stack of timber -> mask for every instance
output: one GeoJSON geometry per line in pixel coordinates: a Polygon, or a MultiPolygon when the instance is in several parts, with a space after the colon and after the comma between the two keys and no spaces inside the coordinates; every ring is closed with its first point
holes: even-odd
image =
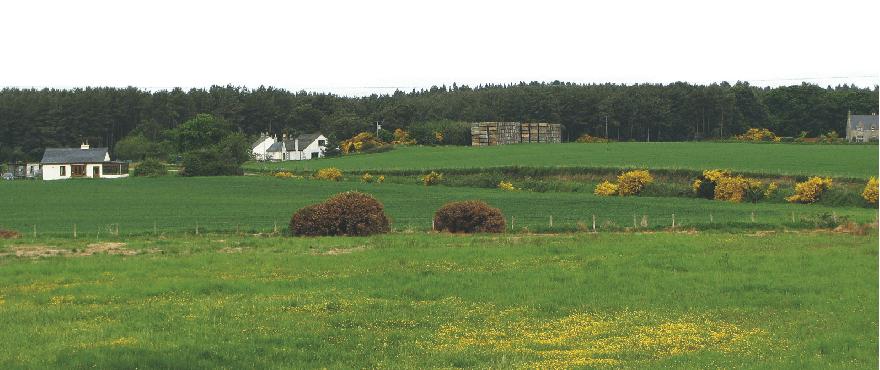
{"type": "Polygon", "coordinates": [[[501,145],[519,143],[560,143],[562,132],[561,125],[557,124],[543,123],[496,122],[481,122],[479,123],[473,123],[471,129],[473,146],[482,146],[501,145]]]}

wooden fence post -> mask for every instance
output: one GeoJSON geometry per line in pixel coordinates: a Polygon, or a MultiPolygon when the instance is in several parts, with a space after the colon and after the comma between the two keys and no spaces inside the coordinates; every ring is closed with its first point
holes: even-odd
{"type": "Polygon", "coordinates": [[[551,214],[549,217],[549,227],[553,228],[553,217],[551,214]]]}
{"type": "Polygon", "coordinates": [[[592,228],[593,232],[596,232],[596,217],[594,213],[592,216],[592,228]]]}
{"type": "Polygon", "coordinates": [[[77,237],[77,227],[75,223],[73,225],[73,238],[76,239],[77,237]]]}
{"type": "Polygon", "coordinates": [[[753,210],[751,213],[750,220],[751,218],[751,222],[755,222],[755,214],[753,210]]]}
{"type": "Polygon", "coordinates": [[[672,213],[672,228],[674,229],[676,225],[675,222],[675,215],[676,214],[672,213]]]}
{"type": "Polygon", "coordinates": [[[33,224],[33,236],[35,239],[37,235],[37,231],[36,224],[33,224]]]}

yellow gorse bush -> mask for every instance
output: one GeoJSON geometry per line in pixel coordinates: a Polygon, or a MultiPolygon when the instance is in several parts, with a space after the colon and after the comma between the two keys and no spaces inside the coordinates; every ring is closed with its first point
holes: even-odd
{"type": "Polygon", "coordinates": [[[868,181],[862,193],[862,197],[870,204],[878,205],[878,181],[876,177],[871,177],[868,181]]]}
{"type": "Polygon", "coordinates": [[[385,177],[384,175],[380,175],[376,180],[376,183],[384,183],[385,179],[385,177]]]}
{"type": "Polygon", "coordinates": [[[609,140],[605,138],[600,137],[592,136],[588,134],[584,134],[577,139],[576,142],[581,143],[607,143],[609,140]]]}
{"type": "Polygon", "coordinates": [[[408,131],[398,128],[394,130],[393,135],[394,139],[392,144],[403,145],[409,145],[416,144],[416,141],[410,137],[410,135],[408,131]]]}
{"type": "Polygon", "coordinates": [[[600,196],[613,196],[618,194],[618,185],[606,180],[596,186],[594,190],[594,194],[600,196]]]}
{"type": "Polygon", "coordinates": [[[434,171],[431,171],[431,172],[421,177],[422,182],[426,186],[430,186],[438,184],[442,181],[443,177],[443,175],[434,171]]]}
{"type": "Polygon", "coordinates": [[[766,141],[779,142],[780,138],[776,136],[773,132],[768,129],[764,128],[750,128],[743,134],[735,136],[735,139],[741,141],[766,141]]]}
{"type": "Polygon", "coordinates": [[[764,194],[764,198],[769,198],[775,194],[778,188],[778,184],[775,182],[771,182],[765,190],[763,196],[764,194]]]}
{"type": "Polygon", "coordinates": [[[721,178],[730,176],[730,172],[726,170],[713,169],[715,170],[709,170],[703,171],[703,176],[708,180],[713,182],[717,182],[721,178]]]}
{"type": "Polygon", "coordinates": [[[804,182],[798,183],[795,186],[795,194],[786,198],[787,201],[795,203],[812,203],[818,200],[824,192],[832,187],[832,178],[811,177],[811,178],[804,182]]]}
{"type": "Polygon", "coordinates": [[[290,178],[294,177],[294,174],[292,172],[286,171],[279,171],[281,172],[276,172],[274,175],[274,177],[279,178],[290,178]]]}
{"type": "Polygon", "coordinates": [[[361,181],[365,183],[369,183],[373,182],[374,179],[372,175],[367,172],[361,176],[361,181]]]}
{"type": "Polygon", "coordinates": [[[694,193],[699,193],[700,188],[702,184],[702,180],[698,179],[695,179],[692,184],[692,189],[694,193]]]}
{"type": "Polygon", "coordinates": [[[377,138],[374,134],[367,132],[362,132],[349,139],[342,141],[339,146],[343,154],[349,154],[385,145],[387,144],[377,138]]]}
{"type": "Polygon", "coordinates": [[[315,174],[315,178],[325,180],[335,181],[339,181],[342,179],[343,175],[342,171],[336,168],[332,167],[330,168],[319,169],[315,174]]]}
{"type": "Polygon", "coordinates": [[[647,170],[636,170],[632,171],[628,171],[618,176],[618,194],[622,196],[635,195],[639,194],[644,188],[646,186],[652,183],[654,179],[647,170]]]}
{"type": "Polygon", "coordinates": [[[518,190],[511,182],[507,182],[502,180],[498,185],[498,188],[505,191],[514,191],[518,190]]]}
{"type": "Polygon", "coordinates": [[[766,192],[761,181],[756,179],[739,176],[725,176],[718,179],[714,192],[714,199],[718,200],[736,202],[741,202],[745,199],[756,202],[763,197],[766,192]]]}

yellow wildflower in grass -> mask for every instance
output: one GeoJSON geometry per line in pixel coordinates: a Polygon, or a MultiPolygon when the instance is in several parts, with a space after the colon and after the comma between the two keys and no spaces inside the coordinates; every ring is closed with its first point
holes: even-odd
{"type": "Polygon", "coordinates": [[[862,193],[862,197],[870,204],[877,205],[878,203],[878,180],[874,177],[870,177],[862,193]]]}
{"type": "Polygon", "coordinates": [[[431,171],[431,172],[425,175],[420,178],[424,185],[426,186],[430,186],[439,184],[443,179],[443,175],[434,171],[431,171]]]}
{"type": "Polygon", "coordinates": [[[514,191],[518,190],[511,182],[507,182],[502,180],[498,185],[498,188],[505,191],[514,191]]]}
{"type": "Polygon", "coordinates": [[[438,143],[442,143],[444,139],[444,135],[443,132],[437,131],[434,132],[434,137],[437,142],[438,143]]]}
{"type": "Polygon", "coordinates": [[[594,190],[594,194],[600,196],[613,196],[618,194],[618,185],[606,180],[596,186],[594,190]]]}
{"type": "Polygon", "coordinates": [[[137,339],[133,337],[123,337],[114,340],[110,342],[111,347],[112,346],[129,346],[133,345],[137,343],[137,339]]]}
{"type": "Polygon", "coordinates": [[[654,179],[647,170],[635,170],[633,171],[628,171],[618,176],[618,194],[622,196],[635,195],[639,194],[646,186],[652,183],[654,179]]]}
{"type": "Polygon", "coordinates": [[[639,359],[661,360],[667,357],[697,352],[744,353],[756,356],[769,338],[765,330],[754,328],[743,328],[735,324],[697,315],[687,315],[676,318],[668,318],[642,311],[624,311],[611,314],[597,314],[577,313],[556,319],[543,320],[530,318],[521,312],[484,310],[473,307],[464,313],[469,319],[446,323],[438,329],[434,341],[424,344],[426,349],[446,353],[467,353],[474,352],[515,355],[511,367],[548,368],[569,368],[581,366],[610,365],[632,367],[646,366],[639,359]]]}
{"type": "Polygon", "coordinates": [[[343,175],[342,171],[336,168],[332,167],[330,168],[319,169],[315,174],[315,178],[325,180],[335,181],[339,181],[342,179],[343,175]]]}
{"type": "Polygon", "coordinates": [[[383,175],[381,175],[376,178],[376,183],[384,183],[385,179],[385,176],[383,175]]]}
{"type": "Polygon", "coordinates": [[[362,175],[361,180],[361,181],[365,183],[369,183],[373,182],[374,179],[372,175],[367,172],[366,172],[362,175]]]}
{"type": "Polygon", "coordinates": [[[794,203],[804,203],[806,204],[813,203],[819,199],[823,193],[832,187],[832,178],[811,177],[811,178],[804,182],[796,183],[795,188],[795,194],[785,199],[788,201],[794,203]]]}

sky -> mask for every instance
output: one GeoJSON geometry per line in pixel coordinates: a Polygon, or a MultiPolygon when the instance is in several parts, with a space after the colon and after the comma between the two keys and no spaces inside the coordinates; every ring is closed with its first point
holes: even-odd
{"type": "Polygon", "coordinates": [[[695,1],[383,1],[163,1],[52,1],[30,0],[1,3],[0,17],[0,87],[70,88],[92,86],[134,86],[150,90],[231,85],[255,88],[261,85],[353,96],[426,88],[435,85],[469,85],[556,80],[581,83],[647,83],[745,81],[761,86],[793,85],[804,81],[824,86],[845,83],[871,88],[880,82],[877,22],[880,1],[695,1]]]}

